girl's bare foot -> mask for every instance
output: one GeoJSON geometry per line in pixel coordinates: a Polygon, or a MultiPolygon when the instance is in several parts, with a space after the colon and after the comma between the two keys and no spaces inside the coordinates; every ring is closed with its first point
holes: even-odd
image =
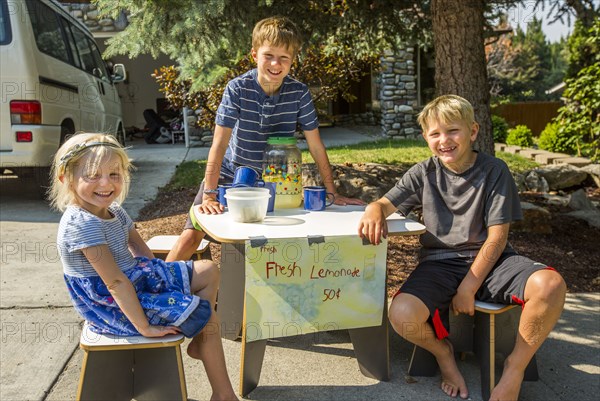
{"type": "Polygon", "coordinates": [[[210,399],[210,401],[239,401],[239,400],[235,394],[233,394],[233,393],[228,396],[223,397],[221,396],[217,396],[214,392],[210,399]]]}
{"type": "Polygon", "coordinates": [[[442,377],[441,388],[446,394],[452,397],[456,397],[458,395],[465,400],[468,396],[468,390],[465,381],[456,364],[452,344],[446,339],[441,341],[443,341],[447,347],[447,353],[436,359],[440,368],[442,377]]]}
{"type": "Polygon", "coordinates": [[[504,370],[499,382],[492,391],[490,397],[490,401],[517,401],[524,376],[524,372],[513,369],[511,369],[508,363],[508,358],[505,363],[504,370]]]}

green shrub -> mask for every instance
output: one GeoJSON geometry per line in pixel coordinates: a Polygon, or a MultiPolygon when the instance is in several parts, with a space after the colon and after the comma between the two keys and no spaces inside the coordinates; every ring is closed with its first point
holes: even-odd
{"type": "Polygon", "coordinates": [[[558,123],[552,122],[547,124],[543,131],[541,133],[539,138],[538,145],[541,149],[547,150],[553,152],[559,152],[571,154],[576,153],[576,142],[575,137],[567,130],[561,128],[558,123]]]}
{"type": "Polygon", "coordinates": [[[577,78],[566,81],[567,86],[563,95],[565,99],[565,105],[558,110],[558,116],[554,119],[558,124],[558,136],[578,155],[588,157],[595,162],[600,162],[600,61],[594,65],[581,70],[577,78]]]}
{"type": "Polygon", "coordinates": [[[516,127],[508,130],[508,134],[505,142],[509,145],[513,145],[527,147],[533,146],[534,145],[532,132],[527,126],[523,125],[517,125],[516,127]]]}
{"type": "Polygon", "coordinates": [[[556,151],[557,134],[558,124],[550,122],[546,126],[539,136],[538,145],[540,149],[551,151],[556,151]]]}
{"type": "Polygon", "coordinates": [[[492,115],[491,118],[492,121],[493,137],[495,143],[505,143],[507,137],[508,129],[508,124],[504,118],[496,115],[492,115]]]}

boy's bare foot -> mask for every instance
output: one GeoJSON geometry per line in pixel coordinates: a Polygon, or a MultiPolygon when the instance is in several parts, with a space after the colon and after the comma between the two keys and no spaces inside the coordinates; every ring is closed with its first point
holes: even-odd
{"type": "Polygon", "coordinates": [[[188,346],[187,349],[187,353],[191,358],[201,360],[200,346],[199,342],[201,341],[199,336],[195,336],[191,341],[188,346]]]}
{"type": "Polygon", "coordinates": [[[217,396],[214,392],[210,399],[210,401],[239,401],[239,400],[235,394],[231,394],[231,395],[223,397],[221,396],[217,396]]]}
{"type": "Polygon", "coordinates": [[[508,358],[505,363],[504,370],[499,382],[492,391],[490,397],[490,401],[517,401],[522,383],[524,378],[524,372],[512,369],[508,366],[508,358]]]}
{"type": "Polygon", "coordinates": [[[437,361],[440,368],[442,377],[441,388],[446,394],[452,397],[456,397],[458,395],[465,400],[468,396],[468,390],[465,381],[456,364],[452,344],[446,339],[442,340],[447,347],[448,352],[442,357],[437,358],[437,361]]]}

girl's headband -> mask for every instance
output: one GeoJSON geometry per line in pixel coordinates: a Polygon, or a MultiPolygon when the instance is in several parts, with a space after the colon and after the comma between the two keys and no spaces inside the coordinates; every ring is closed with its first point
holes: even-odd
{"type": "Polygon", "coordinates": [[[110,142],[103,142],[93,141],[95,142],[80,143],[73,146],[65,155],[60,158],[59,166],[65,168],[70,159],[81,153],[85,150],[92,147],[102,146],[106,146],[114,148],[121,148],[120,145],[115,144],[110,142]]]}

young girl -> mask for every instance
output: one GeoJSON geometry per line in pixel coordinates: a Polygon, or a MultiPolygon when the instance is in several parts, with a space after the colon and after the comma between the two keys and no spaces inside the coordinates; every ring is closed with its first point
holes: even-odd
{"type": "Polygon", "coordinates": [[[202,360],[213,391],[212,400],[237,400],[227,374],[218,320],[214,309],[219,279],[218,267],[210,260],[166,263],[154,256],[134,227],[132,220],[120,205],[127,195],[132,166],[123,147],[110,135],[81,133],[72,137],[61,146],[54,158],[50,196],[52,206],[64,212],[59,225],[57,243],[64,269],[64,278],[75,308],[95,332],[126,336],[137,335],[158,337],[179,332],[192,339],[186,352],[193,358],[202,360]]]}

